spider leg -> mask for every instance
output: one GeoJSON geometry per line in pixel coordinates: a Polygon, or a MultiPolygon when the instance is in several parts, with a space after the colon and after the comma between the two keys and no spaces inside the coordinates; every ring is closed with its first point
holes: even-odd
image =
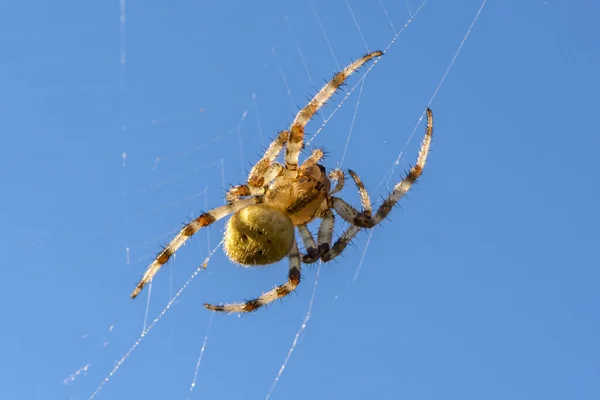
{"type": "Polygon", "coordinates": [[[433,118],[431,109],[427,108],[427,126],[425,135],[422,141],[416,164],[410,170],[406,177],[395,186],[393,191],[384,201],[373,217],[370,207],[370,201],[367,193],[359,178],[352,171],[351,174],[359,189],[363,211],[359,211],[340,198],[335,197],[331,197],[331,205],[340,216],[348,222],[361,228],[371,228],[380,223],[389,213],[393,207],[410,189],[414,183],[420,176],[426,162],[431,143],[433,128],[433,118]]]}
{"type": "Polygon", "coordinates": [[[286,144],[285,161],[285,166],[286,172],[289,171],[288,175],[295,176],[298,168],[298,162],[299,154],[302,149],[304,140],[304,129],[307,124],[314,115],[333,95],[349,76],[367,62],[376,57],[380,57],[384,54],[380,51],[375,51],[364,56],[346,67],[335,75],[310,101],[303,109],[299,111],[291,125],[290,130],[290,137],[286,144]]]}
{"type": "MultiPolygon", "coordinates": [[[[308,238],[310,234],[307,229],[299,227],[308,254],[302,257],[305,263],[314,263],[319,259],[326,263],[339,256],[359,231],[364,228],[372,228],[385,218],[399,199],[406,194],[412,185],[421,174],[426,161],[430,146],[433,128],[433,118],[431,110],[427,108],[427,126],[425,136],[422,141],[416,165],[410,170],[408,175],[401,182],[396,185],[394,190],[378,209],[374,217],[372,215],[371,203],[368,193],[359,177],[352,171],[348,171],[358,188],[361,201],[362,211],[357,210],[343,200],[334,196],[330,197],[330,204],[340,216],[351,224],[331,247],[327,247],[319,240],[320,244],[316,250],[312,237],[308,238]]],[[[319,233],[320,238],[323,229],[323,241],[326,233],[324,225],[325,221],[324,217],[319,233]]],[[[331,243],[331,235],[329,235],[327,244],[331,243]]],[[[336,186],[330,194],[338,191],[336,186]]],[[[329,175],[333,175],[334,171],[329,175]]]]}
{"type": "Polygon", "coordinates": [[[312,235],[308,229],[306,225],[301,225],[297,227],[301,236],[307,255],[303,255],[303,262],[307,263],[311,263],[315,261],[319,258],[318,254],[319,255],[316,243],[312,235]]]}
{"type": "Polygon", "coordinates": [[[262,198],[259,197],[238,200],[230,204],[218,207],[208,212],[204,213],[194,220],[185,225],[182,229],[158,255],[155,259],[148,267],[145,273],[137,286],[131,295],[132,299],[136,297],[148,282],[150,282],[154,276],[159,270],[182,245],[193,235],[200,229],[213,223],[218,220],[243,208],[262,202],[262,198]]]}
{"type": "MultiPolygon", "coordinates": [[[[306,255],[302,255],[303,262],[308,264],[316,262],[323,255],[329,252],[332,241],[335,218],[333,213],[327,208],[323,213],[322,219],[318,233],[318,245],[315,241],[312,235],[306,225],[297,226],[305,247],[306,255]]],[[[331,195],[341,191],[344,186],[345,180],[344,174],[342,170],[336,168],[329,173],[329,179],[333,181],[337,181],[335,187],[328,193],[331,195]]]]}
{"type": "Polygon", "coordinates": [[[301,266],[299,253],[297,244],[295,241],[288,255],[289,261],[289,266],[288,281],[281,285],[255,299],[243,303],[239,303],[218,305],[214,305],[206,303],[204,305],[208,310],[231,313],[234,312],[240,313],[253,311],[280,298],[284,297],[294,291],[300,282],[301,274],[301,266]]]}
{"type": "Polygon", "coordinates": [[[350,225],[347,229],[329,249],[320,255],[320,259],[324,262],[331,261],[343,252],[347,245],[362,228],[355,225],[350,225]]]}
{"type": "MultiPolygon", "coordinates": [[[[331,261],[343,252],[347,245],[362,228],[351,224],[344,233],[338,239],[332,246],[332,242],[333,224],[326,242],[321,241],[318,247],[307,228],[303,226],[298,227],[306,249],[307,254],[302,257],[304,263],[309,264],[313,263],[319,260],[326,262],[331,261]]],[[[323,239],[325,236],[325,231],[329,230],[322,225],[319,231],[323,230],[323,239]]]]}
{"type": "Polygon", "coordinates": [[[330,210],[326,210],[323,214],[321,223],[318,231],[317,242],[316,244],[310,232],[305,225],[298,228],[302,237],[307,254],[303,256],[303,262],[308,264],[313,263],[320,259],[325,254],[329,252],[332,241],[335,219],[334,215],[330,210]]]}
{"type": "Polygon", "coordinates": [[[370,197],[362,181],[357,174],[353,171],[349,169],[349,173],[354,181],[358,189],[361,201],[361,205],[363,214],[370,216],[372,215],[372,208],[371,204],[370,197]]]}
{"type": "Polygon", "coordinates": [[[246,184],[232,187],[228,192],[226,196],[227,201],[231,202],[241,197],[247,196],[264,194],[266,185],[281,173],[283,167],[274,161],[278,156],[289,137],[289,132],[285,131],[281,131],[278,135],[272,142],[261,159],[253,166],[249,174],[246,184]]]}

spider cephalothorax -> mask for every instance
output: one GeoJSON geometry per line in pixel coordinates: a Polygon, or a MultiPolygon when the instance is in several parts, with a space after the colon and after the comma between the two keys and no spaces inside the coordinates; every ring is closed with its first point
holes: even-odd
{"type": "Polygon", "coordinates": [[[395,185],[394,190],[373,214],[369,195],[357,174],[349,170],[350,175],[357,186],[360,194],[362,210],[357,210],[335,194],[342,190],[344,183],[344,173],[337,168],[328,174],[323,166],[317,163],[323,158],[323,150],[316,149],[302,164],[298,165],[299,154],[304,144],[304,128],[313,116],[353,72],[372,59],[381,56],[383,52],[377,51],[366,55],[335,75],[296,116],[288,131],[282,131],[271,144],[261,159],[252,168],[245,184],[232,187],[226,196],[228,203],[203,214],[185,226],[157,257],[148,268],[142,279],[132,294],[133,299],[187,239],[200,229],[228,215],[232,215],[227,224],[224,239],[224,251],[232,261],[245,266],[272,264],[287,256],[289,260],[288,281],[255,299],[242,303],[219,305],[205,304],[206,308],[214,311],[235,312],[249,312],[287,295],[296,288],[300,281],[301,262],[313,263],[319,260],[328,261],[338,256],[355,235],[363,228],[371,228],[380,223],[421,174],[430,148],[433,126],[432,110],[427,109],[427,126],[416,163],[402,181],[395,185]],[[334,244],[332,240],[334,222],[334,211],[350,225],[334,244]],[[316,242],[306,225],[318,217],[321,221],[316,242]],[[307,254],[300,254],[295,237],[296,227],[303,242],[307,254]],[[275,160],[286,146],[283,165],[275,160]]]}

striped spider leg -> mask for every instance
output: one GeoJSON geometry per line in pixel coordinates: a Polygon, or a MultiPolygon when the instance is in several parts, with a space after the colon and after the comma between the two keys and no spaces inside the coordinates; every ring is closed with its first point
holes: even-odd
{"type": "Polygon", "coordinates": [[[288,295],[296,289],[300,282],[301,276],[301,260],[297,245],[294,239],[292,248],[287,256],[289,263],[288,280],[285,284],[280,285],[256,298],[242,303],[223,304],[217,305],[206,303],[203,305],[209,310],[228,313],[241,313],[250,312],[288,295]]]}
{"type": "Polygon", "coordinates": [[[406,194],[421,175],[426,162],[430,147],[433,131],[433,117],[431,109],[427,108],[427,124],[425,134],[421,144],[416,164],[410,170],[406,177],[395,186],[392,192],[373,215],[370,198],[362,182],[356,173],[350,170],[349,173],[357,186],[361,200],[362,211],[357,210],[342,199],[334,196],[329,196],[330,206],[350,225],[335,243],[331,246],[334,219],[333,214],[326,212],[318,232],[318,237],[316,245],[310,233],[306,227],[298,227],[305,244],[307,254],[303,256],[303,263],[313,263],[320,259],[325,262],[329,261],[341,254],[347,245],[362,228],[372,228],[381,222],[389,213],[395,204],[406,194]]]}
{"type": "Polygon", "coordinates": [[[218,207],[208,212],[204,213],[184,226],[181,230],[163,249],[149,266],[142,278],[132,293],[130,298],[135,298],[141,291],[145,285],[149,283],[160,269],[183,244],[193,235],[202,228],[210,225],[226,216],[236,212],[251,205],[262,203],[263,198],[259,196],[237,200],[229,204],[218,207]]]}
{"type": "Polygon", "coordinates": [[[285,173],[289,176],[295,176],[298,168],[298,164],[299,154],[303,147],[304,143],[304,128],[318,110],[330,99],[349,76],[370,60],[382,56],[383,52],[379,51],[375,51],[367,54],[349,65],[335,75],[311,100],[296,116],[290,127],[290,135],[286,145],[285,160],[285,173]]]}

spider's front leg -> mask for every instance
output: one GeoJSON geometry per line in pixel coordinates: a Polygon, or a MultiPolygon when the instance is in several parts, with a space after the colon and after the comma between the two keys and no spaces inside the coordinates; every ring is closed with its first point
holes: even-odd
{"type": "Polygon", "coordinates": [[[314,115],[336,92],[343,84],[347,78],[365,64],[375,58],[382,56],[384,52],[378,51],[374,51],[364,56],[347,66],[341,71],[335,74],[333,78],[325,84],[319,92],[311,99],[307,105],[298,112],[290,127],[290,137],[286,144],[285,159],[285,175],[293,178],[297,174],[299,154],[304,145],[304,131],[305,127],[314,115]]]}

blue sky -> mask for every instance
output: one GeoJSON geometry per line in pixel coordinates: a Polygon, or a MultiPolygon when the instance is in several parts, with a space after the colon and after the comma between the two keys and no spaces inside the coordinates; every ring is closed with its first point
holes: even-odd
{"type": "MultiPolygon", "coordinates": [[[[185,220],[222,203],[223,184],[239,184],[270,138],[288,126],[298,108],[341,66],[370,50],[386,47],[395,34],[381,4],[398,32],[420,1],[350,1],[360,34],[345,1],[312,2],[323,31],[309,2],[211,2],[128,2],[126,23],[119,24],[119,2],[21,2],[6,0],[0,6],[0,126],[3,148],[1,179],[3,278],[0,342],[0,399],[88,399],[140,334],[145,318],[147,291],[134,301],[128,297],[151,258],[185,220]],[[88,364],[87,372],[65,386],[62,380],[88,364]]],[[[372,236],[358,278],[353,281],[369,235],[363,232],[337,261],[322,266],[310,321],[270,399],[342,398],[349,399],[600,399],[598,260],[599,197],[596,154],[600,144],[596,122],[600,86],[599,5],[592,1],[489,1],[434,101],[435,131],[432,153],[420,183],[372,236]]],[[[264,399],[307,312],[317,268],[306,268],[296,295],[244,318],[218,315],[213,318],[194,391],[188,392],[211,315],[201,304],[240,301],[286,281],[287,262],[260,269],[242,269],[228,262],[220,250],[99,393],[97,399],[264,399]]],[[[359,97],[360,84],[312,144],[328,149],[327,169],[338,165],[353,122],[354,126],[342,166],[358,172],[375,199],[385,194],[391,182],[383,180],[401,150],[407,145],[393,180],[414,161],[423,127],[406,143],[482,2],[430,0],[370,73],[359,97]]],[[[197,235],[155,279],[148,317],[154,319],[220,239],[222,222],[197,235]]],[[[339,94],[321,114],[326,118],[345,95],[339,94]]],[[[348,185],[343,196],[358,205],[355,189],[348,185]]],[[[324,120],[318,116],[307,131],[315,132],[324,120]]]]}

